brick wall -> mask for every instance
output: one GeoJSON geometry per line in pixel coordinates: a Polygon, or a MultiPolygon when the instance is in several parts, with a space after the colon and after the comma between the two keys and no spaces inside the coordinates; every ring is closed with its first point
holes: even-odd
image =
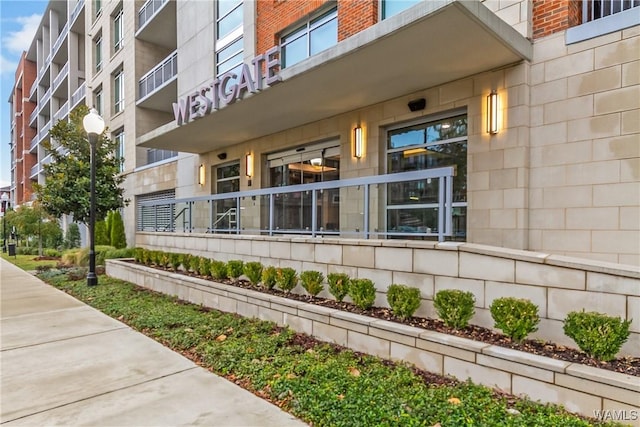
{"type": "Polygon", "coordinates": [[[338,40],[341,41],[377,23],[378,17],[378,6],[379,2],[376,0],[355,0],[353,1],[339,2],[338,11],[338,40]]]}
{"type": "MultiPolygon", "coordinates": [[[[291,25],[303,19],[328,3],[327,0],[293,1],[282,0],[266,0],[257,2],[257,22],[256,53],[262,53],[279,43],[279,32],[291,25]]],[[[341,41],[376,23],[378,19],[378,0],[354,0],[352,1],[338,2],[338,40],[341,41]]]]}
{"type": "Polygon", "coordinates": [[[569,26],[569,15],[575,13],[575,8],[579,11],[581,2],[568,0],[536,0],[533,4],[533,39],[543,37],[561,31],[566,30],[569,26]],[[576,3],[571,6],[570,3],[576,3]]]}

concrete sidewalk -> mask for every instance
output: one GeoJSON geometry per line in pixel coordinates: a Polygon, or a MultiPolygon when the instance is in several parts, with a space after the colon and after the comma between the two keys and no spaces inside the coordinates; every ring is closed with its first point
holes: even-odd
{"type": "Polygon", "coordinates": [[[41,426],[57,425],[74,426],[169,426],[190,425],[213,426],[304,426],[302,422],[249,392],[199,367],[187,359],[142,334],[63,293],[4,260],[0,260],[1,324],[1,354],[0,423],[4,426],[24,425],[41,426]]]}

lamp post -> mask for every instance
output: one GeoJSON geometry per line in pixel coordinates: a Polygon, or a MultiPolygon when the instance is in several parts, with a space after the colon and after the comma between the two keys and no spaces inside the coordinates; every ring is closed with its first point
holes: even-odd
{"type": "Polygon", "coordinates": [[[8,203],[9,197],[7,193],[3,192],[0,198],[2,205],[3,232],[2,237],[3,235],[2,248],[2,252],[5,253],[7,252],[7,248],[6,241],[7,241],[6,234],[6,214],[8,203]]]}
{"type": "Polygon", "coordinates": [[[89,242],[90,246],[89,253],[89,271],[87,277],[87,286],[94,286],[98,284],[95,268],[95,227],[96,205],[95,185],[96,175],[96,146],[99,135],[105,130],[105,124],[103,119],[93,107],[88,114],[83,119],[83,125],[88,137],[90,145],[90,207],[89,230],[89,242]]]}

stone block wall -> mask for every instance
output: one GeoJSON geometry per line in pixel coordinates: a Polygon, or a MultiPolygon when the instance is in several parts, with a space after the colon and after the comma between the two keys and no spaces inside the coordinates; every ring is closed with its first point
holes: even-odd
{"type": "MultiPolygon", "coordinates": [[[[640,269],[593,261],[588,261],[548,254],[470,244],[405,241],[311,238],[291,238],[260,236],[221,236],[163,233],[138,233],[136,245],[145,248],[194,254],[224,261],[238,259],[283,267],[292,267],[298,271],[317,270],[326,275],[332,272],[343,272],[354,278],[369,278],[376,284],[378,294],[374,305],[387,307],[386,294],[387,287],[394,283],[418,287],[421,291],[423,302],[417,315],[438,318],[432,304],[435,293],[443,289],[459,289],[473,293],[476,300],[476,313],[471,323],[490,328],[494,326],[489,311],[490,304],[498,297],[511,296],[529,299],[538,305],[541,319],[539,329],[532,337],[576,347],[572,340],[564,335],[562,324],[568,312],[578,310],[596,311],[632,320],[630,340],[623,346],[622,354],[640,355],[640,269]]],[[[326,290],[320,296],[331,297],[326,290]]],[[[297,291],[303,293],[299,285],[297,291]]]]}
{"type": "Polygon", "coordinates": [[[639,413],[640,388],[636,377],[535,355],[453,336],[337,310],[183,275],[157,271],[151,268],[110,259],[107,263],[107,273],[112,276],[195,303],[223,311],[274,322],[319,339],[383,358],[409,362],[422,369],[442,375],[451,375],[461,380],[469,378],[474,382],[518,395],[526,395],[535,400],[563,405],[570,411],[593,417],[596,411],[609,410],[623,411],[630,418],[639,413]]]}

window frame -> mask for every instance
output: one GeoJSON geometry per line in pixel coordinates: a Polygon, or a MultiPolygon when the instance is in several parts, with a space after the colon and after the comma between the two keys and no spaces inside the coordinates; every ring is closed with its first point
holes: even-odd
{"type": "Polygon", "coordinates": [[[279,38],[279,45],[282,69],[294,65],[304,60],[337,44],[338,42],[338,15],[337,4],[331,1],[330,7],[324,8],[317,12],[309,16],[302,22],[282,32],[279,38]],[[326,47],[311,55],[311,38],[312,32],[333,21],[336,23],[336,43],[326,47]],[[305,56],[292,64],[287,64],[286,57],[286,47],[304,37],[306,37],[306,49],[305,56]]]}
{"type": "MultiPolygon", "coordinates": [[[[220,23],[223,21],[240,8],[244,6],[244,0],[239,0],[237,5],[233,7],[228,11],[221,15],[219,14],[220,8],[219,8],[221,3],[218,1],[216,1],[216,9],[215,36],[216,40],[220,40],[224,39],[238,29],[243,27],[243,22],[239,25],[231,29],[224,34],[220,35],[220,23]]],[[[241,12],[242,20],[244,19],[244,11],[241,12]]]]}
{"type": "Polygon", "coordinates": [[[124,24],[123,7],[121,4],[119,8],[116,12],[112,17],[112,27],[114,40],[113,41],[113,52],[115,53],[119,51],[123,48],[124,44],[124,24]],[[119,35],[119,38],[116,38],[116,35],[119,35]]]}
{"type": "Polygon", "coordinates": [[[94,52],[94,72],[97,73],[102,70],[102,64],[103,60],[102,55],[102,34],[101,32],[93,38],[94,52]]]}
{"type": "Polygon", "coordinates": [[[113,110],[114,114],[118,114],[122,112],[125,108],[124,101],[125,103],[124,76],[124,69],[121,67],[114,72],[112,80],[113,82],[113,110]],[[119,97],[115,96],[119,94],[119,97]]]}
{"type": "Polygon", "coordinates": [[[114,155],[116,159],[120,160],[119,167],[119,171],[120,173],[124,172],[124,163],[123,158],[124,160],[125,144],[125,138],[124,127],[121,127],[113,133],[113,139],[117,144],[114,155]]]}
{"type": "Polygon", "coordinates": [[[102,116],[103,114],[104,108],[103,92],[103,88],[101,84],[93,93],[94,99],[94,107],[98,112],[98,114],[102,116]]]}

